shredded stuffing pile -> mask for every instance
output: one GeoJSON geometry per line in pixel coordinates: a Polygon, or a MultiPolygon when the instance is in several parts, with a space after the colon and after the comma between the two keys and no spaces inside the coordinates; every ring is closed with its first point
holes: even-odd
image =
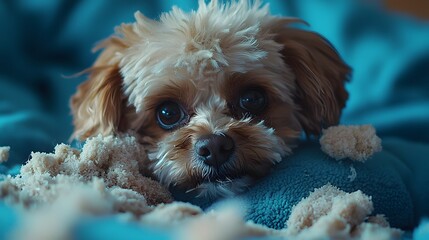
{"type": "MultiPolygon", "coordinates": [[[[147,161],[145,151],[133,136],[126,135],[117,137],[110,136],[104,137],[100,136],[88,139],[81,151],[64,144],[56,145],[54,153],[32,153],[30,160],[21,169],[20,174],[15,177],[7,176],[0,176],[0,199],[20,210],[22,221],[12,233],[11,239],[71,239],[74,225],[85,216],[95,216],[115,215],[126,221],[132,221],[147,226],[165,228],[178,233],[173,235],[177,239],[236,239],[252,236],[276,236],[291,239],[319,239],[325,237],[341,239],[369,239],[376,235],[378,239],[400,238],[400,230],[390,228],[386,220],[381,216],[369,217],[373,209],[371,198],[359,191],[352,193],[346,193],[330,185],[317,189],[295,206],[283,230],[275,230],[243,220],[242,214],[236,211],[235,202],[219,209],[204,213],[199,207],[186,203],[174,202],[168,190],[143,174],[147,161]]],[[[2,156],[7,156],[8,148],[2,148],[2,156]]]]}
{"type": "Polygon", "coordinates": [[[20,174],[15,177],[6,177],[0,184],[0,197],[13,204],[19,204],[24,207],[32,207],[41,204],[52,203],[68,191],[91,188],[90,192],[101,194],[115,203],[116,211],[127,211],[137,214],[147,211],[146,206],[161,203],[171,202],[172,198],[169,192],[157,182],[141,174],[146,163],[146,154],[143,149],[132,136],[116,137],[110,136],[106,137],[98,136],[87,141],[81,151],[64,144],[56,145],[54,153],[32,153],[29,161],[22,166],[20,174]]]}

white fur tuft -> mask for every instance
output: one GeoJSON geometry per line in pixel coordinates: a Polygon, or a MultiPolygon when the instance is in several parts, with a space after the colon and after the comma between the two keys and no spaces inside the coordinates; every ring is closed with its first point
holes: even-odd
{"type": "Polygon", "coordinates": [[[172,75],[177,80],[191,80],[198,82],[216,79],[216,74],[222,72],[246,72],[252,69],[262,68],[266,64],[277,64],[284,65],[278,52],[283,47],[271,39],[274,35],[263,28],[281,20],[270,15],[267,6],[261,6],[259,0],[252,4],[246,0],[239,1],[221,4],[217,0],[206,3],[200,0],[198,10],[186,13],[174,6],[170,12],[162,14],[159,21],[149,20],[139,12],[135,13],[136,22],[129,25],[123,25],[117,31],[123,35],[124,41],[130,46],[124,52],[118,53],[121,58],[120,64],[121,72],[124,78],[124,86],[125,92],[129,97],[129,103],[135,106],[138,111],[143,109],[144,96],[171,80],[172,75]],[[269,55],[273,56],[268,63],[264,63],[269,55]]]}

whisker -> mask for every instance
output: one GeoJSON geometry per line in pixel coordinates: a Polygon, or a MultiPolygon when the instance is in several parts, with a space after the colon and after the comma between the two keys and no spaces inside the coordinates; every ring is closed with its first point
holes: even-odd
{"type": "Polygon", "coordinates": [[[193,187],[195,188],[188,189],[185,193],[189,193],[194,191],[197,190],[197,187],[193,187]]]}

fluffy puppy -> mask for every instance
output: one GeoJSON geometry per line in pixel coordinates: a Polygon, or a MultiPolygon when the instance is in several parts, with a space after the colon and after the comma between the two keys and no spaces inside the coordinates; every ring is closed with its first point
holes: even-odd
{"type": "Polygon", "coordinates": [[[151,169],[160,182],[168,186],[174,185],[184,189],[197,191],[202,195],[223,196],[242,191],[255,180],[267,174],[274,164],[291,152],[291,148],[302,131],[309,135],[318,135],[323,127],[337,124],[342,109],[348,96],[343,86],[349,75],[349,70],[329,43],[318,34],[290,27],[291,23],[300,23],[297,19],[270,16],[267,5],[263,6],[258,2],[252,3],[245,0],[222,4],[214,0],[209,3],[200,0],[198,10],[186,13],[175,7],[169,12],[162,14],[158,21],[148,19],[139,12],[135,14],[136,22],[119,26],[115,35],[98,45],[103,51],[89,71],[89,79],[79,86],[77,93],[72,97],[71,104],[75,128],[74,137],[84,139],[97,134],[111,134],[131,131],[136,132],[142,145],[146,147],[151,169]]]}

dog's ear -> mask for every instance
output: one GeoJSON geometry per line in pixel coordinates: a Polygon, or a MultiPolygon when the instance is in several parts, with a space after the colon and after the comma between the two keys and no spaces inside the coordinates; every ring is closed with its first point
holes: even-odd
{"type": "Polygon", "coordinates": [[[345,83],[348,79],[350,75],[350,69],[342,60],[336,51],[328,41],[316,33],[311,32],[282,25],[276,28],[276,41],[284,46],[281,53],[285,62],[292,70],[296,78],[296,88],[294,96],[294,100],[297,107],[297,116],[299,121],[307,135],[319,135],[322,128],[338,123],[342,110],[348,97],[348,94],[345,88],[345,83]]]}
{"type": "Polygon", "coordinates": [[[89,78],[79,86],[77,92],[72,96],[70,105],[71,105],[74,126],[75,128],[72,137],[83,140],[89,137],[100,133],[104,135],[117,131],[124,114],[124,98],[122,90],[122,78],[119,70],[118,61],[115,56],[118,51],[122,50],[127,47],[119,38],[111,37],[99,45],[98,48],[105,48],[92,67],[83,72],[89,74],[89,78]]]}

